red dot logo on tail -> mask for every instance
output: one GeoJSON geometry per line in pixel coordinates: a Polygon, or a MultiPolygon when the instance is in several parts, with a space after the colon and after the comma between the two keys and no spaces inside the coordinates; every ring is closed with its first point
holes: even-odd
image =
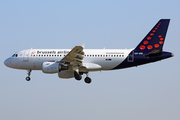
{"type": "Polygon", "coordinates": [[[163,44],[163,41],[159,41],[159,44],[163,44]]]}
{"type": "Polygon", "coordinates": [[[148,45],[147,47],[148,49],[152,49],[154,47],[152,45],[148,45]]]}
{"type": "Polygon", "coordinates": [[[149,40],[152,38],[150,36],[146,38],[149,40]]]}
{"type": "Polygon", "coordinates": [[[169,21],[171,20],[167,19],[162,19],[157,23],[155,25],[143,39],[138,45],[135,49],[136,50],[141,50],[141,51],[143,50],[149,52],[154,51],[152,50],[162,49],[163,47],[164,41],[166,36],[167,28],[168,30],[169,21]]]}
{"type": "Polygon", "coordinates": [[[145,41],[143,42],[145,45],[149,43],[148,41],[145,41]]]}
{"type": "Polygon", "coordinates": [[[155,44],[154,47],[157,48],[159,47],[159,44],[155,44]]]}
{"type": "Polygon", "coordinates": [[[151,36],[155,35],[153,34],[155,33],[150,33],[151,36]]]}
{"type": "Polygon", "coordinates": [[[143,45],[141,45],[140,48],[142,50],[144,50],[146,47],[143,45]]]}
{"type": "Polygon", "coordinates": [[[164,38],[160,38],[160,40],[164,40],[164,38]]]}

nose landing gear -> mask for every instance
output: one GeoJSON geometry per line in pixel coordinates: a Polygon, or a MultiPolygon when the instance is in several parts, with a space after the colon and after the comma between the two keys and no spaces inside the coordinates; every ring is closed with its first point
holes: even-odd
{"type": "Polygon", "coordinates": [[[28,76],[26,77],[26,81],[30,81],[31,77],[30,79],[31,71],[33,70],[29,69],[27,70],[28,74],[27,72],[28,76]]]}

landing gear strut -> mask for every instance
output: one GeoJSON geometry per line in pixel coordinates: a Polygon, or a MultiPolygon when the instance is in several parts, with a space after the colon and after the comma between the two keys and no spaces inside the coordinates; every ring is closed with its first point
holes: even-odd
{"type": "Polygon", "coordinates": [[[30,81],[30,75],[32,70],[30,69],[26,70],[29,72],[27,74],[29,75],[26,77],[26,81],[30,81]]]}

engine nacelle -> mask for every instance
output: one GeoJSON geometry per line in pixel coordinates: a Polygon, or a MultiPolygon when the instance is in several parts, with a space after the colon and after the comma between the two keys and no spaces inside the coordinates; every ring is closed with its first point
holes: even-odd
{"type": "Polygon", "coordinates": [[[57,73],[62,70],[67,70],[68,68],[68,66],[65,66],[58,62],[43,62],[42,67],[42,71],[45,73],[50,73],[48,74],[57,73]]]}
{"type": "Polygon", "coordinates": [[[73,78],[74,76],[74,71],[60,71],[62,72],[58,72],[59,79],[60,78],[73,78]]]}

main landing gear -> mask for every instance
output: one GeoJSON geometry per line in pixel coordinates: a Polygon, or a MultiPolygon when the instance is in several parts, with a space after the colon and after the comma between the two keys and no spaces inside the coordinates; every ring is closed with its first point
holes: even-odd
{"type": "MultiPolygon", "coordinates": [[[[84,73],[78,73],[75,71],[74,70],[74,75],[75,79],[79,81],[80,79],[81,81],[82,77],[81,75],[84,73]]],[[[84,78],[85,83],[89,83],[87,84],[91,83],[92,79],[91,81],[91,78],[88,77],[88,73],[85,74],[87,75],[85,79],[84,78]]]]}
{"type": "Polygon", "coordinates": [[[26,70],[29,72],[27,74],[29,75],[26,77],[26,81],[30,81],[30,75],[32,70],[30,69],[26,70]]]}
{"type": "Polygon", "coordinates": [[[90,74],[86,73],[86,78],[83,80],[87,83],[90,84],[92,80],[90,80],[92,79],[88,77],[89,75],[90,74]]]}
{"type": "Polygon", "coordinates": [[[75,71],[74,70],[74,75],[75,79],[79,81],[79,80],[83,79],[82,78],[81,74],[80,74],[75,71]]]}

